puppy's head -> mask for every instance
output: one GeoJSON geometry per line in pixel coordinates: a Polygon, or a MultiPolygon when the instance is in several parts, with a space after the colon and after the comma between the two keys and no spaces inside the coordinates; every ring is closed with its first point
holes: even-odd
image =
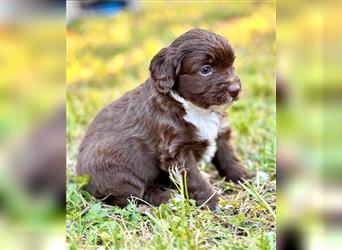
{"type": "Polygon", "coordinates": [[[232,47],[225,38],[212,32],[201,29],[192,29],[179,37],[168,47],[161,50],[152,60],[150,65],[151,77],[157,90],[162,93],[167,93],[173,91],[183,98],[202,108],[208,108],[212,106],[228,104],[237,99],[241,88],[240,78],[235,74],[233,65],[235,57],[232,47]]]}

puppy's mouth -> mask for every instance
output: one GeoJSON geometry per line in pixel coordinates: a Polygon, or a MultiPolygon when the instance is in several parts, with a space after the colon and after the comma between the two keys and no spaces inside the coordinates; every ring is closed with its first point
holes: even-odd
{"type": "Polygon", "coordinates": [[[230,95],[229,96],[228,98],[230,102],[233,102],[239,100],[240,95],[239,94],[234,96],[230,95]]]}
{"type": "Polygon", "coordinates": [[[233,102],[234,101],[234,97],[233,97],[229,95],[227,99],[227,103],[229,104],[233,102]]]}
{"type": "Polygon", "coordinates": [[[231,104],[236,101],[239,100],[241,90],[240,87],[236,88],[231,88],[231,85],[228,83],[222,83],[224,84],[220,84],[219,89],[218,87],[216,91],[213,92],[216,92],[216,100],[214,101],[216,105],[227,105],[231,104]]]}
{"type": "Polygon", "coordinates": [[[236,96],[230,95],[228,93],[228,98],[227,96],[225,104],[231,104],[239,99],[239,95],[234,95],[236,96]]]}
{"type": "MultiPolygon", "coordinates": [[[[218,104],[212,105],[207,109],[220,113],[221,113],[226,109],[232,105],[234,101],[235,101],[239,98],[238,97],[234,97],[230,95],[228,95],[228,97],[223,101],[216,103],[218,104]]],[[[222,101],[222,98],[221,99],[222,101]]]]}

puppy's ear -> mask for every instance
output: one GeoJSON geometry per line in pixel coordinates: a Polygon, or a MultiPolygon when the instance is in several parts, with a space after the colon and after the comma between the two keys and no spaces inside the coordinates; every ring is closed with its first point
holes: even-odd
{"type": "Polygon", "coordinates": [[[175,78],[175,66],[174,64],[175,62],[173,54],[170,48],[164,48],[156,55],[155,55],[150,64],[149,70],[150,70],[153,83],[157,90],[162,93],[168,93],[172,88],[174,84],[175,78]]]}

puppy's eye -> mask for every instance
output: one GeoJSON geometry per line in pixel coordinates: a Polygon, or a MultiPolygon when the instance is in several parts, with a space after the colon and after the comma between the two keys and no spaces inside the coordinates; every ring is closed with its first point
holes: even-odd
{"type": "Polygon", "coordinates": [[[212,70],[210,66],[208,65],[204,66],[200,71],[201,74],[203,75],[207,75],[212,72],[212,70]]]}

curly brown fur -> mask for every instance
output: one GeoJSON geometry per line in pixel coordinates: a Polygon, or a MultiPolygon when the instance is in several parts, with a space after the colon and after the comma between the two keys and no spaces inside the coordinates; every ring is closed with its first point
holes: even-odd
{"type": "Polygon", "coordinates": [[[200,160],[212,158],[220,173],[228,179],[235,181],[245,176],[245,172],[234,155],[233,151],[226,138],[219,133],[223,112],[227,106],[237,99],[241,84],[233,66],[235,55],[227,39],[212,32],[200,29],[193,29],[180,36],[169,46],[161,50],[152,60],[150,66],[151,77],[138,87],[101,110],[90,126],[81,144],[76,169],[78,175],[89,174],[91,178],[87,188],[93,195],[100,198],[107,197],[107,201],[114,205],[123,206],[128,205],[128,199],[133,196],[143,199],[155,205],[165,202],[170,198],[170,191],[160,187],[160,180],[167,180],[168,169],[175,164],[187,171],[188,189],[191,197],[201,204],[211,197],[207,204],[211,209],[215,209],[218,199],[210,184],[201,174],[197,165],[200,160]],[[209,64],[210,71],[207,75],[208,67],[204,69],[209,64]],[[208,125],[208,132],[204,127],[208,125]]]}

